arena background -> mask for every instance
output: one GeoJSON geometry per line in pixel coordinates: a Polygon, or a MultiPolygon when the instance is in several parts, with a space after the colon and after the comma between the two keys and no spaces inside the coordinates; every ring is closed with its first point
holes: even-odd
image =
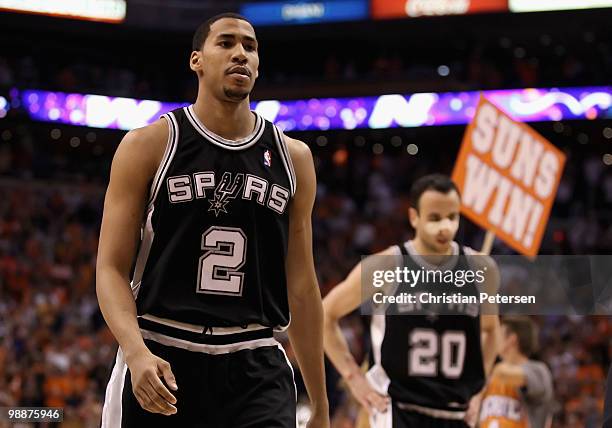
{"type": "MultiPolygon", "coordinates": [[[[85,94],[180,103],[195,101],[196,79],[188,67],[191,35],[199,22],[221,11],[252,12],[260,45],[260,76],[252,100],[299,100],[376,97],[386,94],[457,93],[457,100],[470,91],[536,88],[597,88],[599,104],[576,115],[567,98],[532,126],[567,154],[568,159],[540,254],[609,254],[612,249],[612,34],[611,8],[531,12],[509,11],[507,1],[472,1],[474,8],[484,5],[485,12],[455,16],[402,17],[405,1],[323,1],[287,2],[262,12],[260,2],[173,0],[128,0],[125,17],[123,0],[104,1],[82,1],[92,13],[102,2],[114,23],[2,11],[0,20],[0,406],[59,406],[65,409],[64,427],[98,427],[105,384],[117,345],[100,315],[95,296],[95,261],[103,198],[114,151],[128,127],[139,124],[143,116],[132,112],[124,122],[87,117],[77,108],[83,97],[56,106],[63,94],[85,94]],[[373,19],[372,14],[388,15],[400,10],[394,19],[373,19]]],[[[361,256],[409,238],[406,192],[415,178],[430,172],[451,172],[466,124],[451,125],[444,115],[419,121],[419,108],[405,122],[357,125],[354,118],[340,117],[341,129],[302,117],[285,120],[288,135],[306,141],[313,151],[318,177],[318,191],[313,221],[317,272],[323,296],[341,280],[361,256]]],[[[610,319],[592,316],[537,316],[541,346],[539,356],[553,371],[557,404],[554,428],[600,427],[605,379],[612,355],[610,319]]],[[[352,428],[357,410],[328,364],[328,388],[334,427],[352,428]]],[[[342,324],[356,358],[363,359],[368,351],[363,319],[356,312],[342,324]]],[[[437,2],[413,1],[412,14],[460,13],[469,1],[446,0],[437,2]]],[[[480,248],[484,233],[464,219],[459,235],[465,244],[480,248]]],[[[510,1],[513,9],[540,3],[542,10],[556,2],[510,1]]],[[[13,8],[15,3],[40,7],[37,1],[0,1],[0,9],[13,8]]],[[[498,241],[492,253],[511,254],[511,250],[498,241]]],[[[106,97],[100,110],[114,108],[106,97]]],[[[70,9],[55,11],[59,15],[74,14],[70,9]]],[[[453,112],[465,107],[454,101],[453,112]]]]}

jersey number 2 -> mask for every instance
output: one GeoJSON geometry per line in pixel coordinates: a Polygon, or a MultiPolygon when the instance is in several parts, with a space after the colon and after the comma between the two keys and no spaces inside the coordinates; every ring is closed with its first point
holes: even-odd
{"type": "Polygon", "coordinates": [[[461,376],[463,369],[466,350],[466,338],[464,332],[458,331],[446,331],[440,336],[436,331],[431,329],[415,329],[410,333],[409,372],[410,376],[419,376],[434,377],[438,375],[438,366],[445,378],[455,379],[461,376]]]}
{"type": "Polygon", "coordinates": [[[216,294],[242,296],[244,273],[238,270],[244,266],[246,258],[246,236],[240,228],[213,226],[202,234],[201,249],[206,251],[199,260],[197,293],[216,294]]]}

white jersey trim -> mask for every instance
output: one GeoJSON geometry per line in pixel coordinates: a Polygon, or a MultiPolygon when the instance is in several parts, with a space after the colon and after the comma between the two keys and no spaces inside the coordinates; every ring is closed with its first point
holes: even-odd
{"type": "Polygon", "coordinates": [[[227,354],[246,349],[255,349],[266,346],[277,346],[278,342],[272,337],[253,340],[222,345],[213,345],[196,343],[181,339],[176,338],[141,328],[140,331],[144,339],[152,340],[166,346],[170,346],[194,352],[199,352],[214,355],[227,354]]]}
{"type": "Polygon", "coordinates": [[[246,137],[238,140],[230,140],[222,137],[209,130],[199,119],[195,113],[192,105],[183,108],[187,118],[196,131],[211,143],[229,150],[243,150],[257,143],[263,134],[265,129],[265,121],[260,115],[253,111],[251,112],[256,116],[256,121],[254,131],[246,137]]]}
{"type": "Polygon", "coordinates": [[[388,404],[385,412],[380,412],[375,409],[369,417],[370,428],[393,428],[393,421],[392,400],[389,400],[389,404],[388,404]]]}
{"type": "Polygon", "coordinates": [[[292,375],[293,384],[294,386],[295,398],[296,404],[298,399],[297,392],[297,387],[295,383],[295,377],[294,370],[292,366],[284,348],[281,344],[277,342],[277,345],[279,349],[282,353],[291,371],[292,375]]]}
{"type": "Polygon", "coordinates": [[[291,313],[289,313],[289,319],[286,325],[279,325],[273,328],[273,331],[276,332],[282,332],[286,331],[289,327],[291,323],[291,313]]]}
{"type": "Polygon", "coordinates": [[[150,196],[147,205],[149,209],[154,204],[166,174],[173,159],[177,149],[179,137],[179,128],[177,120],[172,112],[169,112],[161,116],[168,121],[169,129],[169,133],[168,140],[164,154],[155,175],[149,192],[150,196]]]}
{"type": "Polygon", "coordinates": [[[273,125],[273,129],[279,153],[282,159],[290,184],[291,192],[292,198],[295,194],[297,186],[295,171],[293,165],[283,133],[276,125],[273,125]]]}
{"type": "Polygon", "coordinates": [[[139,293],[143,274],[149,255],[155,235],[152,224],[152,217],[154,212],[154,208],[152,205],[147,212],[146,220],[141,231],[141,240],[133,276],[131,283],[132,292],[135,299],[137,298],[139,293]]]}
{"type": "Polygon", "coordinates": [[[131,283],[131,287],[135,300],[139,293],[143,274],[147,262],[154,238],[155,233],[152,224],[152,218],[154,210],[154,204],[166,174],[171,164],[177,150],[179,135],[179,127],[176,118],[171,111],[161,116],[168,121],[169,131],[169,135],[164,154],[155,174],[150,190],[150,196],[147,205],[144,223],[141,230],[141,240],[137,256],[134,272],[131,283]]]}
{"type": "MultiPolygon", "coordinates": [[[[374,364],[366,374],[366,378],[368,382],[374,390],[383,395],[387,395],[390,382],[389,378],[382,366],[381,357],[381,350],[386,330],[386,315],[374,314],[371,318],[370,328],[373,358],[374,358],[374,364]]],[[[385,412],[380,412],[376,411],[369,416],[370,428],[392,428],[392,409],[390,400],[385,412]]]]}
{"type": "Polygon", "coordinates": [[[402,410],[410,411],[422,414],[436,419],[451,420],[464,420],[467,411],[455,411],[439,409],[431,408],[414,404],[408,403],[396,402],[396,406],[402,410]]]}
{"type": "Polygon", "coordinates": [[[123,355],[122,349],[118,348],[115,362],[109,382],[106,389],[104,405],[103,406],[101,422],[101,428],[121,428],[122,420],[122,398],[126,374],[128,368],[123,355]]]}
{"type": "Polygon", "coordinates": [[[239,326],[233,327],[208,327],[187,323],[177,321],[148,314],[145,314],[139,317],[156,323],[191,332],[203,334],[206,329],[208,335],[216,336],[217,335],[227,335],[239,333],[243,333],[251,331],[255,331],[270,328],[259,324],[249,324],[244,328],[239,326]]]}
{"type": "Polygon", "coordinates": [[[381,365],[381,349],[385,334],[386,326],[386,316],[381,314],[379,315],[374,314],[376,315],[372,315],[370,328],[372,347],[374,362],[375,365],[381,365]]]}
{"type": "MultiPolygon", "coordinates": [[[[295,377],[294,370],[285,351],[283,346],[279,343],[278,342],[278,347],[279,349],[282,353],[291,371],[292,375],[293,386],[294,386],[295,401],[296,405],[298,400],[297,387],[295,383],[295,377]]],[[[297,412],[296,414],[296,428],[299,428],[299,424],[297,412]]]]}

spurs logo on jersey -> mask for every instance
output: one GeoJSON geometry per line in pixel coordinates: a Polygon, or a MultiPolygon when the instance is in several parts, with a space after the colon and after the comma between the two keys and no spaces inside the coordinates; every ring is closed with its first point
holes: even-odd
{"type": "Polygon", "coordinates": [[[194,194],[196,199],[208,198],[207,189],[214,189],[213,198],[209,200],[210,206],[208,210],[214,212],[217,217],[222,213],[228,213],[228,204],[239,195],[245,200],[254,200],[261,205],[264,205],[279,214],[283,214],[290,198],[290,191],[277,184],[270,185],[268,180],[251,174],[247,174],[239,173],[224,172],[220,182],[217,186],[215,172],[208,171],[196,173],[191,176],[185,175],[168,177],[167,184],[169,199],[171,203],[186,203],[194,200],[194,194]]]}
{"type": "Polygon", "coordinates": [[[216,216],[221,212],[228,213],[225,207],[231,199],[235,199],[242,188],[244,184],[244,174],[236,174],[231,185],[230,184],[232,174],[226,171],[223,175],[221,182],[215,189],[214,194],[214,200],[210,201],[210,206],[209,211],[214,211],[216,216]]]}

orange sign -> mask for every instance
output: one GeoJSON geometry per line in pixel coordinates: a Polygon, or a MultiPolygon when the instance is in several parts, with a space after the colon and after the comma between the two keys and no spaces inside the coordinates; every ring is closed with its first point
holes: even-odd
{"type": "Polygon", "coordinates": [[[538,252],[566,159],[562,152],[527,125],[514,121],[482,96],[474,118],[467,128],[452,177],[462,194],[462,213],[481,227],[492,231],[514,249],[527,256],[534,257],[538,252]]]}
{"type": "Polygon", "coordinates": [[[376,19],[381,19],[441,15],[457,15],[486,12],[508,12],[508,0],[438,0],[434,1],[430,0],[372,0],[371,6],[372,16],[376,19]]]}

